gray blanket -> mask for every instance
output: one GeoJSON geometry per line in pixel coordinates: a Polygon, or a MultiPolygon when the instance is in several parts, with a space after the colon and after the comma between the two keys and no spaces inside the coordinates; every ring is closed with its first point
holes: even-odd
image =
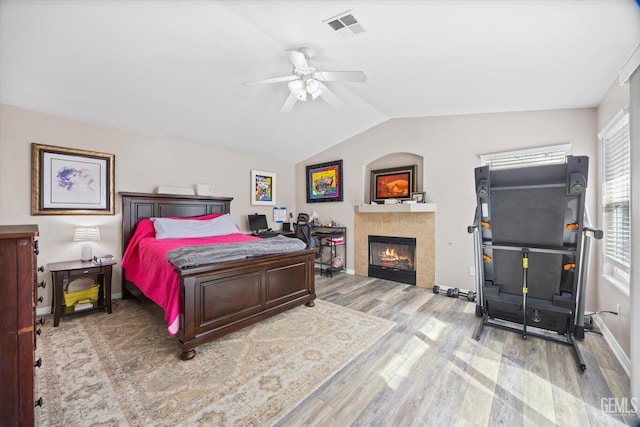
{"type": "Polygon", "coordinates": [[[169,262],[179,268],[193,267],[218,262],[234,260],[257,256],[291,252],[302,250],[306,248],[306,244],[297,238],[290,238],[282,235],[248,242],[192,246],[184,247],[172,250],[167,252],[167,258],[169,262]]]}

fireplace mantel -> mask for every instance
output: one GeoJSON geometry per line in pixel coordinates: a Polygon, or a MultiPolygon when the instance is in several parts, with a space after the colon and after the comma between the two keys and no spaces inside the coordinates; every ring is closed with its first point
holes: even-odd
{"type": "Polygon", "coordinates": [[[409,213],[426,212],[436,212],[437,204],[433,203],[417,203],[413,204],[363,204],[355,206],[355,213],[400,213],[405,212],[409,213]]]}

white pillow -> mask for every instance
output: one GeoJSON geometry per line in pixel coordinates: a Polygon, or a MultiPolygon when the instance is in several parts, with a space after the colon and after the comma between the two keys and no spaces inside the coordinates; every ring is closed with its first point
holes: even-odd
{"type": "Polygon", "coordinates": [[[190,220],[166,218],[152,218],[156,234],[156,239],[179,238],[212,237],[237,233],[240,231],[228,213],[210,220],[190,220]]]}

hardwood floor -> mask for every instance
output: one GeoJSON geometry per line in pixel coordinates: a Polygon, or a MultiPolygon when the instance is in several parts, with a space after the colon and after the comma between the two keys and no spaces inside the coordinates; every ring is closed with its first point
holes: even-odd
{"type": "Polygon", "coordinates": [[[629,400],[630,388],[629,379],[601,335],[591,332],[579,344],[587,365],[586,373],[577,368],[572,347],[533,337],[523,340],[520,334],[487,326],[478,342],[472,337],[480,320],[475,314],[475,304],[461,298],[455,299],[433,294],[431,290],[367,277],[340,274],[330,278],[315,276],[318,298],[346,307],[395,321],[397,325],[381,339],[330,379],[279,422],[278,426],[412,426],[416,425],[455,426],[541,426],[636,425],[638,418],[620,405],[632,410],[629,400]]]}

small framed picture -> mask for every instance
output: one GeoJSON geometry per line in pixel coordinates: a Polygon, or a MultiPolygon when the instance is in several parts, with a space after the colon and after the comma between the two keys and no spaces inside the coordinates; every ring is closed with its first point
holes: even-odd
{"type": "Polygon", "coordinates": [[[424,192],[412,192],[411,195],[411,200],[415,201],[418,203],[425,203],[426,199],[426,193],[424,192]]]}
{"type": "Polygon", "coordinates": [[[276,189],[276,174],[257,170],[251,170],[251,205],[275,205],[276,201],[276,197],[275,193],[276,189]]]}

